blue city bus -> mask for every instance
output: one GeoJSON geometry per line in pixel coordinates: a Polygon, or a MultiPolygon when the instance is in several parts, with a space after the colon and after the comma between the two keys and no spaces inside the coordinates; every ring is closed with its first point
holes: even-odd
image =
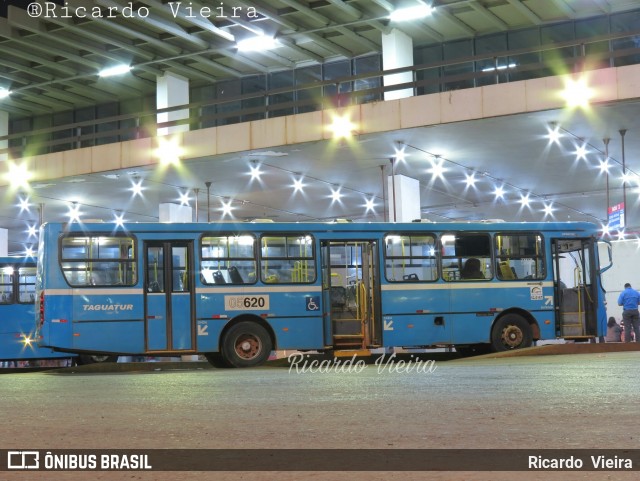
{"type": "Polygon", "coordinates": [[[215,366],[245,367],[263,364],[272,350],[361,351],[387,347],[426,348],[451,345],[464,354],[525,348],[539,340],[563,338],[583,341],[597,339],[606,333],[606,315],[600,274],[610,266],[600,267],[597,226],[584,222],[524,223],[489,222],[465,223],[135,223],[121,225],[106,223],[46,223],[40,230],[36,292],[39,344],[63,352],[154,356],[202,354],[215,366]]]}
{"type": "Polygon", "coordinates": [[[73,363],[84,364],[117,360],[112,356],[84,355],[80,356],[63,352],[58,352],[46,347],[41,347],[37,344],[34,326],[35,315],[36,281],[36,260],[31,257],[0,257],[0,362],[43,360],[73,358],[73,363]]]}
{"type": "Polygon", "coordinates": [[[0,257],[0,361],[16,361],[69,358],[69,354],[59,353],[47,348],[39,347],[36,343],[34,334],[36,261],[32,258],[22,258],[0,257]]]}

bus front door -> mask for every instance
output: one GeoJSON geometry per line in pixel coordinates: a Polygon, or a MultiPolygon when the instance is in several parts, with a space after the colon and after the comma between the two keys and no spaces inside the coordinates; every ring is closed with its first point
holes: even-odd
{"type": "Polygon", "coordinates": [[[378,256],[377,243],[371,239],[364,241],[323,241],[322,250],[323,317],[325,322],[325,343],[337,350],[354,350],[381,345],[380,287],[377,260],[378,256]]]}
{"type": "Polygon", "coordinates": [[[167,351],[191,351],[195,349],[195,325],[193,313],[194,297],[193,261],[193,244],[189,241],[145,242],[145,344],[147,353],[167,351]]]}
{"type": "Polygon", "coordinates": [[[598,333],[597,325],[598,321],[598,301],[599,297],[597,276],[597,266],[595,256],[594,241],[588,237],[584,239],[553,239],[552,243],[555,295],[556,335],[568,339],[582,340],[596,337],[598,333]]]}

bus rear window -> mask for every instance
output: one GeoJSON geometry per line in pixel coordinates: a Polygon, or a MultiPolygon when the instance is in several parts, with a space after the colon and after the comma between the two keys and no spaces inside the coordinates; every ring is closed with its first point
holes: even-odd
{"type": "Polygon", "coordinates": [[[61,252],[61,267],[66,280],[72,287],[95,286],[130,286],[135,284],[137,279],[134,239],[129,237],[109,236],[65,236],[60,240],[61,252]]]}

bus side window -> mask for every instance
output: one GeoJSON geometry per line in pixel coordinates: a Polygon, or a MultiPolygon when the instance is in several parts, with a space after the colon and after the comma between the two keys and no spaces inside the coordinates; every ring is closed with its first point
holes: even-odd
{"type": "Polygon", "coordinates": [[[1,303],[6,304],[8,304],[12,302],[12,296],[13,298],[11,291],[4,291],[6,292],[2,292],[1,299],[1,303]]]}

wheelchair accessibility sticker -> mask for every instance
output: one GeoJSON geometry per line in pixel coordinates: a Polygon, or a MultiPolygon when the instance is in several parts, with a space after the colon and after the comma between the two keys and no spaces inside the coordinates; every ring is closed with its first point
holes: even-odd
{"type": "Polygon", "coordinates": [[[319,305],[320,301],[319,296],[307,296],[306,298],[305,296],[306,306],[306,310],[309,311],[315,311],[319,310],[319,305]]]}

